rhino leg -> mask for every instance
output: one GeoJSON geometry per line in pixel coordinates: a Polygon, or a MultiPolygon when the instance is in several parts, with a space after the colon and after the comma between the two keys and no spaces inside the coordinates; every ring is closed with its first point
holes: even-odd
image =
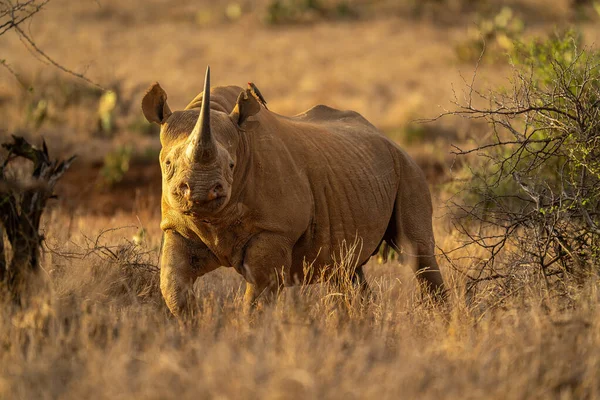
{"type": "Polygon", "coordinates": [[[246,291],[244,297],[244,311],[247,312],[256,306],[258,299],[268,302],[273,301],[284,285],[284,279],[290,270],[291,262],[292,246],[288,240],[278,235],[272,234],[264,233],[254,238],[248,246],[245,253],[242,274],[246,281],[246,291]]]}
{"type": "Polygon", "coordinates": [[[368,299],[372,297],[373,293],[367,281],[364,272],[362,264],[361,266],[357,267],[352,278],[352,283],[359,288],[360,295],[364,299],[368,299]]]}
{"type": "Polygon", "coordinates": [[[423,178],[422,182],[417,182],[416,187],[408,188],[413,190],[401,191],[398,196],[390,225],[386,234],[386,241],[398,251],[402,241],[408,241],[412,248],[412,255],[416,260],[415,272],[421,288],[435,298],[443,298],[445,291],[443,279],[435,257],[435,242],[432,224],[432,203],[427,184],[423,178]]]}
{"type": "Polygon", "coordinates": [[[278,285],[280,284],[270,282],[266,285],[262,284],[257,284],[249,282],[246,282],[246,288],[244,296],[244,300],[243,309],[244,314],[248,314],[251,310],[255,308],[258,303],[259,298],[260,299],[267,303],[271,303],[276,298],[278,293],[282,288],[283,285],[278,285]]]}
{"type": "Polygon", "coordinates": [[[161,259],[160,287],[163,297],[169,309],[180,321],[191,314],[190,298],[193,298],[192,287],[196,279],[205,273],[215,269],[219,266],[218,260],[203,243],[194,242],[171,230],[164,232],[161,259]]]}
{"type": "Polygon", "coordinates": [[[417,260],[416,265],[416,275],[423,289],[435,298],[439,298],[443,297],[445,290],[443,279],[441,274],[434,254],[435,244],[432,236],[430,241],[417,241],[413,242],[413,247],[416,252],[416,256],[417,260]]]}

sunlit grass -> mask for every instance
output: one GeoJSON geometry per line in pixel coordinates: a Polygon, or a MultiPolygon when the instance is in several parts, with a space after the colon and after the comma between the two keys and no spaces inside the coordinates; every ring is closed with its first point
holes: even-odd
{"type": "MultiPolygon", "coordinates": [[[[476,299],[466,293],[465,278],[440,257],[440,264],[450,289],[448,304],[438,307],[420,298],[409,266],[368,264],[367,277],[376,296],[365,301],[353,287],[325,284],[285,289],[273,305],[265,305],[248,317],[242,313],[243,281],[235,272],[221,268],[196,282],[196,315],[184,329],[168,314],[150,271],[131,268],[131,257],[120,263],[95,252],[82,257],[89,245],[82,235],[93,238],[112,220],[85,216],[71,222],[71,233],[58,229],[68,216],[55,212],[49,219],[48,242],[54,252],[46,255],[45,264],[54,292],[39,302],[39,306],[24,312],[13,312],[5,305],[0,318],[0,398],[374,398],[597,398],[599,393],[600,354],[599,281],[593,278],[583,287],[574,287],[567,306],[564,298],[550,297],[537,282],[503,297],[500,304],[493,285],[479,289],[476,299]]],[[[113,252],[125,251],[138,228],[126,228],[105,233],[98,245],[111,247],[113,252]]],[[[161,235],[150,212],[140,212],[149,232],[136,252],[155,251],[161,235]]],[[[438,245],[446,250],[457,246],[457,238],[438,229],[438,245]]],[[[469,264],[458,261],[455,265],[468,270],[469,264]]],[[[121,216],[121,221],[138,219],[133,216],[121,216]]],[[[452,255],[457,259],[465,253],[452,255]]]]}

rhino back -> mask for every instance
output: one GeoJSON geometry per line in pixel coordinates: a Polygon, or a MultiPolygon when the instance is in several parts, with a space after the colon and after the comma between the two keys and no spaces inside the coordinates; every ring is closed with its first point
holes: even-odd
{"type": "Polygon", "coordinates": [[[302,209],[309,213],[296,244],[293,269],[297,272],[302,269],[302,261],[316,261],[315,265],[331,263],[333,257],[339,257],[340,247],[344,241],[349,246],[359,238],[360,255],[356,261],[363,264],[376,249],[384,235],[391,217],[398,190],[400,165],[404,156],[397,146],[387,139],[359,114],[351,111],[340,111],[324,106],[319,106],[292,118],[262,111],[258,116],[262,128],[254,134],[253,152],[264,170],[277,171],[282,177],[289,177],[286,186],[292,189],[290,194],[282,192],[278,198],[280,208],[290,210],[302,209]],[[298,188],[305,188],[305,193],[297,193],[298,188]]]}

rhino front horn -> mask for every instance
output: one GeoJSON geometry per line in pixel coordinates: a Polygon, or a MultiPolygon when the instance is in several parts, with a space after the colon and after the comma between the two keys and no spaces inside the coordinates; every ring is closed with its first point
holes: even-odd
{"type": "Polygon", "coordinates": [[[192,132],[189,137],[187,152],[188,157],[195,161],[202,162],[209,162],[216,156],[216,144],[211,132],[210,121],[210,67],[207,67],[203,92],[202,102],[198,119],[192,132]]]}

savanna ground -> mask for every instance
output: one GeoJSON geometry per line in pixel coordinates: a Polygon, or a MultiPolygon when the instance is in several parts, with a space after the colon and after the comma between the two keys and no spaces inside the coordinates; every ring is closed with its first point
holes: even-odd
{"type": "Polygon", "coordinates": [[[599,19],[592,6],[575,7],[569,1],[446,2],[338,1],[325,12],[268,9],[274,2],[234,2],[182,1],[175,5],[160,1],[82,1],[54,0],[25,28],[41,50],[67,67],[112,91],[112,95],[45,64],[15,35],[0,36],[0,53],[19,77],[5,70],[0,75],[0,134],[3,142],[12,134],[24,135],[36,144],[44,137],[55,157],[80,156],[56,188],[59,198],[51,203],[43,219],[44,255],[42,263],[50,294],[42,293],[34,306],[18,312],[6,305],[0,317],[0,399],[60,398],[490,398],[600,398],[600,280],[592,276],[583,281],[563,279],[559,295],[534,271],[525,268],[500,285],[491,279],[473,286],[465,276],[485,254],[476,248],[460,248],[464,239],[453,229],[446,205],[466,158],[455,161],[450,144],[466,147],[481,144],[491,133],[483,122],[452,117],[422,125],[413,120],[432,118],[453,107],[451,100],[471,81],[480,50],[470,33],[509,7],[518,26],[488,37],[486,54],[476,74],[479,88],[504,85],[510,69],[502,59],[504,34],[508,39],[547,34],[575,25],[588,46],[596,46],[599,19]],[[157,130],[144,122],[139,105],[146,87],[156,80],[166,89],[173,109],[183,108],[201,89],[204,66],[211,65],[214,85],[256,83],[275,112],[291,116],[319,103],[358,111],[400,144],[419,162],[429,178],[436,209],[434,223],[442,272],[449,287],[448,303],[438,307],[421,298],[409,266],[371,261],[366,272],[376,298],[362,304],[351,287],[346,295],[328,284],[285,290],[275,303],[248,317],[240,312],[244,283],[235,272],[221,268],[196,282],[197,313],[185,329],[170,316],[158,289],[158,252],[160,245],[160,171],[156,157],[160,149],[157,130]]]}

